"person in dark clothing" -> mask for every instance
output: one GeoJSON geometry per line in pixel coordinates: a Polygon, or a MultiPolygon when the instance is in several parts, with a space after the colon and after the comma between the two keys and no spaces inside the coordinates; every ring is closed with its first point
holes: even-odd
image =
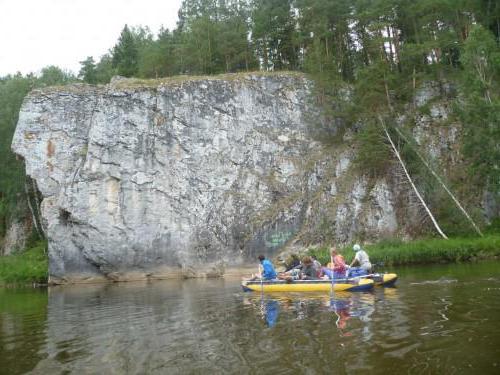
{"type": "Polygon", "coordinates": [[[285,272],[289,271],[297,267],[298,266],[300,266],[300,261],[297,255],[296,254],[292,254],[290,257],[290,259],[287,259],[287,262],[285,266],[285,272]]]}
{"type": "Polygon", "coordinates": [[[311,258],[311,259],[313,263],[313,266],[315,269],[318,276],[321,269],[322,266],[320,262],[318,261],[316,256],[312,255],[311,258]]]}
{"type": "Polygon", "coordinates": [[[305,280],[312,280],[317,279],[317,272],[315,268],[312,260],[310,256],[304,256],[302,260],[302,267],[300,275],[300,279],[305,280]]]}

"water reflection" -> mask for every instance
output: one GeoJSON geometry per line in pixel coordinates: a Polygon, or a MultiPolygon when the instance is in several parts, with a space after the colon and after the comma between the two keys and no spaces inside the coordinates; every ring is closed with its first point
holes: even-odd
{"type": "MultiPolygon", "coordinates": [[[[285,294],[276,294],[244,295],[243,302],[246,305],[251,305],[260,317],[263,322],[269,327],[274,327],[282,309],[284,315],[283,320],[291,324],[296,320],[300,320],[315,319],[318,314],[329,313],[334,317],[336,327],[346,336],[350,336],[348,322],[352,317],[362,322],[367,323],[363,335],[369,339],[371,335],[369,328],[370,317],[375,310],[375,293],[338,293],[332,296],[330,295],[310,293],[303,294],[297,293],[293,293],[285,294]]],[[[395,291],[392,291],[392,298],[396,298],[395,291]]]]}
{"type": "Polygon", "coordinates": [[[401,278],[397,289],[376,288],[372,293],[338,293],[334,295],[307,293],[273,294],[243,293],[238,280],[199,280],[61,287],[27,293],[19,290],[0,292],[0,374],[102,374],[196,374],[200,373],[235,374],[276,373],[280,374],[373,373],[499,373],[500,343],[498,312],[500,308],[500,281],[497,276],[500,263],[473,268],[478,275],[472,278],[469,266],[463,274],[457,265],[446,273],[446,279],[457,282],[425,283],[442,278],[442,271],[431,273],[427,268],[417,269],[401,278]]]}
{"type": "Polygon", "coordinates": [[[279,312],[279,302],[271,299],[266,301],[266,302],[261,304],[263,308],[262,309],[262,315],[266,322],[268,327],[273,327],[276,323],[278,318],[279,312]]]}
{"type": "Polygon", "coordinates": [[[42,288],[38,289],[29,288],[23,289],[0,288],[0,373],[19,374],[24,373],[34,367],[44,356],[43,351],[41,354],[41,349],[45,343],[46,339],[47,297],[47,290],[42,288]]]}

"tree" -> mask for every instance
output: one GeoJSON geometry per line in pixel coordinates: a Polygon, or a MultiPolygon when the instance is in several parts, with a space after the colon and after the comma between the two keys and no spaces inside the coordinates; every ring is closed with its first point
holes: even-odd
{"type": "Polygon", "coordinates": [[[26,206],[26,198],[24,192],[24,166],[22,162],[16,159],[15,155],[11,152],[10,148],[15,128],[18,118],[19,109],[23,100],[25,95],[33,88],[36,78],[31,75],[24,77],[19,73],[14,76],[8,76],[0,79],[0,187],[0,239],[4,235],[6,230],[12,221],[16,220],[25,214],[26,206]]]}
{"type": "Polygon", "coordinates": [[[80,62],[81,66],[80,73],[79,71],[78,77],[82,79],[87,83],[92,84],[96,84],[97,82],[96,67],[94,60],[92,56],[88,56],[85,60],[80,62]]]}
{"type": "Polygon", "coordinates": [[[296,46],[297,35],[295,29],[296,24],[292,14],[292,0],[255,0],[253,4],[252,21],[252,37],[256,50],[256,54],[260,60],[261,65],[264,70],[271,70],[294,69],[298,67],[298,54],[296,46]]]}
{"type": "Polygon", "coordinates": [[[134,34],[126,24],[121,32],[121,33],[117,43],[113,48],[112,53],[112,65],[120,76],[131,77],[137,74],[138,70],[138,61],[139,51],[134,34]]]}
{"type": "Polygon", "coordinates": [[[66,72],[56,66],[49,66],[41,69],[41,74],[37,82],[37,86],[46,86],[63,85],[72,82],[76,81],[76,79],[72,73],[66,72]]]}
{"type": "Polygon", "coordinates": [[[224,71],[229,72],[234,72],[244,70],[255,69],[257,65],[251,49],[251,45],[249,41],[250,30],[250,26],[247,21],[250,13],[245,1],[235,1],[231,7],[225,9],[221,20],[218,25],[218,51],[221,57],[224,71]]]}
{"type": "Polygon", "coordinates": [[[464,68],[464,77],[470,93],[481,95],[488,103],[492,103],[492,88],[494,84],[497,84],[500,77],[500,50],[491,32],[490,32],[483,27],[478,25],[473,28],[464,46],[464,52],[461,58],[464,68]]]}
{"type": "Polygon", "coordinates": [[[106,54],[101,57],[100,61],[96,64],[95,71],[96,82],[104,84],[105,83],[109,83],[112,77],[116,74],[116,70],[112,64],[112,57],[108,54],[106,54]]]}
{"type": "Polygon", "coordinates": [[[312,72],[319,72],[323,75],[331,77],[335,76],[346,81],[352,81],[354,72],[353,55],[355,48],[352,38],[353,32],[349,27],[349,23],[352,16],[352,2],[345,0],[330,1],[326,0],[301,0],[297,2],[300,16],[299,21],[302,43],[301,47],[305,50],[306,70],[312,72]]]}
{"type": "Polygon", "coordinates": [[[480,25],[476,25],[471,31],[465,43],[461,61],[463,65],[463,82],[462,91],[465,99],[456,107],[464,125],[464,141],[463,145],[464,153],[470,160],[472,174],[481,177],[489,190],[500,192],[500,96],[499,92],[500,86],[500,50],[492,33],[480,25]]]}
{"type": "MultiPolygon", "coordinates": [[[[74,76],[55,66],[49,66],[42,69],[39,79],[31,74],[23,76],[19,73],[15,75],[0,78],[0,237],[4,236],[6,228],[14,221],[19,220],[29,215],[27,205],[29,197],[25,189],[26,177],[23,162],[17,159],[10,149],[13,135],[17,123],[20,107],[25,96],[32,88],[67,84],[76,81],[74,76]]],[[[32,188],[30,194],[36,193],[32,188]]]]}

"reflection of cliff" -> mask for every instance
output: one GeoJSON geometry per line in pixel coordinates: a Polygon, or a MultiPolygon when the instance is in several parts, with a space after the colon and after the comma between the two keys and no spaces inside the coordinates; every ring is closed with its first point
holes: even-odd
{"type": "MultiPolygon", "coordinates": [[[[22,342],[31,349],[29,362],[35,367],[33,374],[88,373],[137,374],[234,373],[235,368],[244,373],[260,373],[264,367],[274,373],[294,373],[307,367],[320,374],[329,369],[334,373],[343,373],[362,368],[373,361],[373,352],[365,348],[380,349],[400,332],[396,327],[386,331],[385,324],[392,325],[401,311],[392,311],[393,306],[399,303],[395,296],[385,305],[383,292],[372,294],[356,293],[348,294],[336,293],[332,304],[329,294],[311,295],[303,294],[271,295],[256,293],[242,293],[238,282],[224,279],[194,280],[147,283],[103,284],[66,287],[62,286],[50,288],[47,313],[41,320],[37,344],[22,342]],[[337,314],[346,314],[345,326],[336,326],[337,314]],[[380,334],[378,338],[367,336],[366,330],[380,334]],[[304,358],[310,359],[312,363],[304,363],[304,358]],[[374,298],[377,303],[375,312],[374,298]]],[[[24,356],[19,344],[14,352],[17,357],[24,356]]],[[[27,338],[35,336],[26,329],[22,332],[27,338]]],[[[35,326],[26,319],[26,328],[35,326]]]]}
{"type": "Polygon", "coordinates": [[[240,362],[241,353],[234,343],[248,335],[247,328],[240,324],[241,315],[235,315],[223,302],[226,297],[223,279],[210,281],[172,281],[150,284],[134,283],[123,285],[90,285],[82,287],[54,288],[50,291],[48,319],[47,323],[46,358],[38,364],[35,373],[44,374],[54,372],[132,374],[155,373],[198,373],[209,369],[215,373],[229,372],[234,361],[240,362]]]}
{"type": "Polygon", "coordinates": [[[41,350],[46,339],[47,299],[47,289],[6,289],[0,287],[0,373],[19,374],[23,374],[31,370],[43,357],[41,350]]]}

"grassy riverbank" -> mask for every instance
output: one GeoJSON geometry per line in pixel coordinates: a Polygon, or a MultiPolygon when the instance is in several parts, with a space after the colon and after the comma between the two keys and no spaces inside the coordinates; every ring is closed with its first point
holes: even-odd
{"type": "Polygon", "coordinates": [[[0,285],[30,284],[33,283],[46,283],[48,276],[48,261],[45,249],[46,249],[46,241],[35,242],[32,247],[23,252],[1,257],[0,258],[0,285]]]}
{"type": "MultiPolygon", "coordinates": [[[[375,244],[363,246],[369,255],[373,264],[398,265],[418,264],[431,263],[442,263],[493,258],[500,256],[500,235],[494,234],[478,238],[454,238],[446,240],[442,239],[423,239],[405,243],[401,241],[395,240],[382,241],[375,244]]],[[[325,248],[311,249],[310,253],[316,255],[321,262],[329,260],[329,251],[326,247],[325,248]]],[[[340,250],[342,254],[345,258],[346,262],[350,262],[354,256],[354,252],[351,247],[347,247],[340,250]]]]}

